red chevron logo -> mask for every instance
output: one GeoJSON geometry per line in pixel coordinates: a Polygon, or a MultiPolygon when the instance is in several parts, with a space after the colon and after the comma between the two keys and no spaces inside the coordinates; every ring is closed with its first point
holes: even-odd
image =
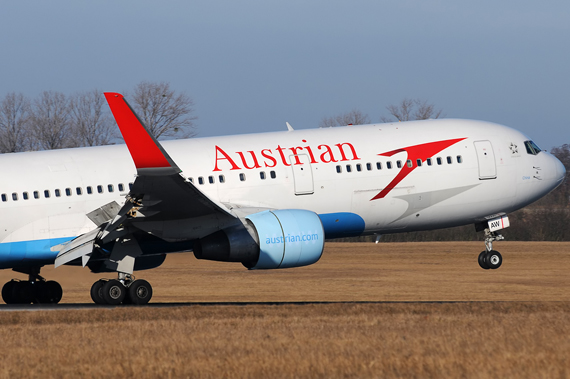
{"type": "Polygon", "coordinates": [[[371,199],[370,201],[383,198],[401,182],[406,177],[417,168],[416,160],[420,158],[423,163],[428,158],[432,157],[447,148],[467,138],[459,138],[416,145],[398,149],[379,154],[377,155],[389,157],[401,152],[407,152],[408,157],[412,162],[412,166],[410,167],[405,163],[397,175],[384,189],[371,199]]]}

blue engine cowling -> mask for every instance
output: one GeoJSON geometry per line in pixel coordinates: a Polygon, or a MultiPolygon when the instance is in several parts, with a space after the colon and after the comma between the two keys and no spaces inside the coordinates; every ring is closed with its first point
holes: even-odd
{"type": "Polygon", "coordinates": [[[257,233],[259,248],[259,259],[251,269],[270,269],[306,266],[317,262],[321,257],[324,247],[324,230],[320,219],[316,213],[305,210],[273,210],[253,214],[246,217],[253,225],[257,233]]]}
{"type": "Polygon", "coordinates": [[[279,210],[265,211],[249,215],[243,220],[243,224],[236,225],[212,234],[196,241],[193,248],[196,258],[229,262],[242,262],[248,269],[269,269],[297,267],[313,264],[319,260],[324,248],[324,230],[320,219],[316,213],[310,211],[292,209],[294,210],[279,210]]]}

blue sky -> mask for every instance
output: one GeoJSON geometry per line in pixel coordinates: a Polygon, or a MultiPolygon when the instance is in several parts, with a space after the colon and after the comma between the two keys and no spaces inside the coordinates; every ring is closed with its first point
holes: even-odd
{"type": "Polygon", "coordinates": [[[407,1],[334,0],[242,1],[49,1],[4,2],[0,6],[0,98],[9,92],[21,92],[32,98],[45,90],[61,91],[67,94],[97,88],[103,91],[128,91],[141,81],[168,81],[175,90],[187,93],[194,99],[198,136],[206,136],[284,130],[286,120],[297,129],[317,127],[320,119],[357,108],[368,114],[373,122],[388,114],[385,107],[407,97],[425,99],[443,109],[446,116],[491,121],[515,127],[529,135],[544,149],[570,142],[570,128],[567,111],[570,107],[570,1],[407,1]]]}

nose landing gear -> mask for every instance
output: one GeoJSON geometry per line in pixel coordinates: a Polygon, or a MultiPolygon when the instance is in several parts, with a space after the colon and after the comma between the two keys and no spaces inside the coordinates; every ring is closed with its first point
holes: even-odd
{"type": "Polygon", "coordinates": [[[494,250],[492,245],[494,241],[504,240],[504,237],[496,232],[492,232],[488,229],[485,229],[485,244],[486,250],[480,253],[478,258],[478,262],[481,268],[486,269],[496,269],[500,267],[502,263],[502,257],[499,252],[494,250]]]}

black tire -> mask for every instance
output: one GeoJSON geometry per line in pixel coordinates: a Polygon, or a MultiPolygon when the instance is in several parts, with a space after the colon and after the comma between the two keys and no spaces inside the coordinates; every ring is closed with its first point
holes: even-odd
{"type": "Polygon", "coordinates": [[[92,299],[95,304],[102,305],[106,304],[106,303],[103,297],[103,287],[107,281],[102,279],[96,282],[92,285],[90,293],[92,299]]]}
{"type": "Polygon", "coordinates": [[[14,282],[16,283],[13,293],[15,300],[17,304],[30,304],[34,301],[35,297],[35,287],[31,282],[27,281],[14,282]]]}
{"type": "Polygon", "coordinates": [[[496,269],[500,267],[502,263],[502,257],[500,253],[498,251],[492,250],[486,254],[485,261],[487,265],[490,269],[496,269]]]}
{"type": "Polygon", "coordinates": [[[152,287],[147,281],[141,279],[134,281],[131,285],[128,290],[129,294],[128,296],[131,304],[138,305],[144,305],[148,303],[152,297],[153,292],[152,287]]]}
{"type": "Polygon", "coordinates": [[[16,299],[14,295],[15,293],[16,284],[17,282],[13,280],[12,280],[4,284],[2,291],[2,297],[3,301],[7,304],[14,304],[16,303],[16,299]]]}
{"type": "Polygon", "coordinates": [[[33,284],[34,290],[34,295],[33,304],[44,304],[48,302],[49,297],[47,293],[46,284],[46,282],[42,281],[37,281],[33,284]]]}
{"type": "Polygon", "coordinates": [[[487,264],[486,259],[487,251],[484,251],[480,253],[478,258],[478,262],[481,268],[486,269],[486,270],[490,268],[489,267],[487,264]]]}
{"type": "Polygon", "coordinates": [[[103,295],[103,300],[104,298],[106,304],[111,305],[118,305],[122,303],[126,295],[127,290],[121,282],[117,280],[110,280],[104,284],[102,291],[103,295]]]}
{"type": "Polygon", "coordinates": [[[44,283],[43,290],[42,302],[50,304],[56,304],[60,302],[62,298],[63,292],[61,285],[55,281],[48,281],[44,283]]]}
{"type": "Polygon", "coordinates": [[[34,297],[34,303],[45,304],[57,304],[61,300],[63,292],[61,286],[58,282],[52,281],[42,282],[44,281],[38,281],[34,283],[35,296],[34,297]]]}

